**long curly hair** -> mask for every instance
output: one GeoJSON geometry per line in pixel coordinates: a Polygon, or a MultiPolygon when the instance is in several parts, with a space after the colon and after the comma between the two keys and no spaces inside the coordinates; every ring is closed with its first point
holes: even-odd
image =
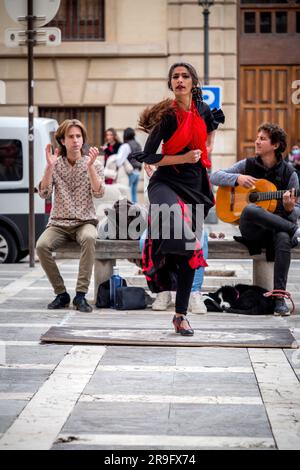
{"type": "Polygon", "coordinates": [[[173,107],[173,100],[168,98],[150,107],[147,107],[140,115],[138,123],[139,129],[149,134],[155,126],[160,122],[161,122],[164,117],[169,114],[175,114],[175,111],[173,107]]]}
{"type": "MultiPolygon", "coordinates": [[[[176,114],[173,105],[173,100],[169,98],[158,103],[153,106],[147,107],[140,115],[138,123],[139,129],[149,134],[153,128],[168,114],[176,114]]],[[[199,85],[199,78],[197,73],[194,67],[190,64],[183,62],[177,62],[172,65],[169,70],[168,75],[168,88],[173,91],[171,86],[171,82],[174,69],[178,67],[185,67],[189,72],[191,76],[192,80],[192,99],[196,104],[202,101],[203,99],[201,88],[199,85]]]]}

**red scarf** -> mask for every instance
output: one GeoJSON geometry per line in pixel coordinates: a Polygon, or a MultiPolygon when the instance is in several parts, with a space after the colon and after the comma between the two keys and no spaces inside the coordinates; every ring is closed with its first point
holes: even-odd
{"type": "Polygon", "coordinates": [[[163,144],[162,151],[163,155],[174,155],[186,148],[192,150],[201,149],[201,154],[200,161],[205,168],[209,168],[212,166],[208,156],[206,144],[207,136],[207,130],[205,122],[200,116],[193,100],[192,102],[191,109],[187,112],[183,110],[177,105],[175,100],[173,104],[175,110],[178,128],[168,141],[163,144]]]}

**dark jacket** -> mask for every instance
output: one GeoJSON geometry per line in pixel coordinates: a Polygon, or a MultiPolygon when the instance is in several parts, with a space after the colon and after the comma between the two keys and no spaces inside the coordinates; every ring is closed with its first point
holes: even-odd
{"type": "Polygon", "coordinates": [[[141,170],[142,166],[142,163],[137,160],[133,155],[133,154],[137,152],[141,152],[142,148],[140,144],[134,139],[131,140],[127,142],[129,145],[131,149],[131,152],[128,157],[128,161],[130,162],[134,169],[141,170]]]}

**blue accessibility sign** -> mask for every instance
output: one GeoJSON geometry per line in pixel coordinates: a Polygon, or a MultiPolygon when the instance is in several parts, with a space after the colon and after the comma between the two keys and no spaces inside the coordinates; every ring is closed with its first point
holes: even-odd
{"type": "Polygon", "coordinates": [[[217,109],[221,108],[221,92],[222,90],[220,86],[203,86],[202,89],[203,97],[203,101],[207,103],[211,109],[217,108],[217,109]]]}

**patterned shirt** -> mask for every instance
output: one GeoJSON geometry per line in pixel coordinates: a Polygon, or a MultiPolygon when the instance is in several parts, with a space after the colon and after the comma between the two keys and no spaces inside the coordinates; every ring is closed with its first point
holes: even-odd
{"type": "Polygon", "coordinates": [[[54,200],[48,224],[47,227],[52,225],[66,227],[74,227],[88,222],[97,225],[98,221],[93,201],[93,197],[100,198],[104,195],[105,188],[104,181],[104,171],[103,166],[97,159],[94,164],[97,174],[102,183],[98,192],[92,190],[87,168],[87,156],[84,156],[75,162],[74,167],[69,163],[66,157],[59,157],[55,165],[51,185],[47,188],[41,191],[41,181],[38,187],[40,198],[47,199],[52,193],[54,187],[54,200]]]}

